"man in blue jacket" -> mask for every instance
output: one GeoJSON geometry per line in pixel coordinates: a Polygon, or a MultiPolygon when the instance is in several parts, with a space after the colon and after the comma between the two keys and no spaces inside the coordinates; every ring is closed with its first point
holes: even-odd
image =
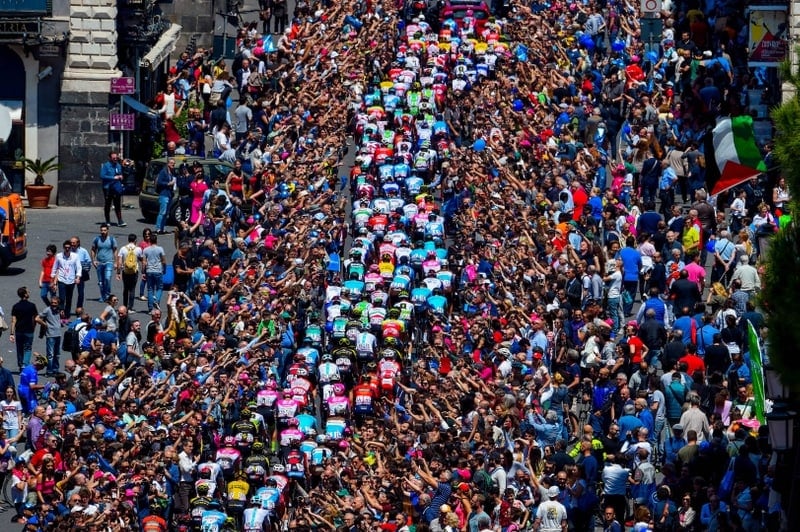
{"type": "Polygon", "coordinates": [[[175,172],[175,160],[170,158],[159,173],[156,180],[156,190],[159,195],[159,210],[156,223],[157,234],[165,234],[165,227],[168,215],[168,209],[173,193],[173,189],[176,183],[177,176],[175,172]]]}
{"type": "Polygon", "coordinates": [[[106,224],[110,224],[110,209],[113,202],[119,228],[128,225],[122,220],[121,204],[122,182],[124,178],[122,166],[119,160],[119,155],[116,151],[109,152],[109,159],[101,167],[100,174],[104,198],[104,219],[106,224]]]}

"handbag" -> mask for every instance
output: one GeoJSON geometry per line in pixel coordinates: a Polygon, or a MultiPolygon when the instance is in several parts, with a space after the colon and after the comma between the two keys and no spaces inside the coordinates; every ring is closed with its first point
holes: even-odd
{"type": "Polygon", "coordinates": [[[2,316],[0,316],[0,331],[5,331],[9,329],[9,327],[4,317],[2,316]]]}
{"type": "Polygon", "coordinates": [[[735,457],[731,457],[728,468],[719,485],[718,494],[720,500],[728,501],[732,492],[734,481],[734,465],[735,457]]]}
{"type": "Polygon", "coordinates": [[[124,192],[124,188],[123,184],[121,180],[116,180],[112,183],[111,190],[115,195],[122,196],[124,192]]]}

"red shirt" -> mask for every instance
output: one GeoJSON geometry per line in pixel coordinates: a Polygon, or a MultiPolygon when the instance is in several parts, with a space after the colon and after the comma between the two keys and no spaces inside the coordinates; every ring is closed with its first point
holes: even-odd
{"type": "Polygon", "coordinates": [[[629,346],[633,347],[633,351],[631,355],[631,364],[639,364],[642,359],[642,355],[644,344],[642,340],[636,336],[632,336],[627,341],[629,346]]]}
{"type": "Polygon", "coordinates": [[[686,373],[689,375],[693,375],[695,371],[700,371],[705,372],[705,365],[703,359],[696,355],[689,354],[679,359],[679,363],[687,363],[687,369],[686,373]]]}
{"type": "Polygon", "coordinates": [[[51,278],[52,267],[55,261],[55,255],[47,255],[41,260],[42,274],[42,278],[45,282],[49,282],[51,278]]]}

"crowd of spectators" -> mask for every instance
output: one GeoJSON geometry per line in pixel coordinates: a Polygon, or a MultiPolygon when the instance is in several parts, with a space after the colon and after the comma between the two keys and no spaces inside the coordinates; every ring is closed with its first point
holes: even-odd
{"type": "Polygon", "coordinates": [[[157,181],[159,195],[179,198],[186,215],[174,232],[178,251],[170,261],[157,243],[167,224],[162,212],[156,229],[119,247],[113,266],[126,291],[121,303],[107,291],[108,307],[101,316],[82,315],[72,323],[62,371],[50,356],[37,355],[5,390],[0,462],[24,530],[380,530],[390,532],[516,530],[779,530],[785,520],[774,454],[755,415],[746,324],[764,331],[756,297],[761,287],[760,253],[790,200],[765,148],[769,172],[720,197],[707,196],[702,138],[717,117],[749,113],[748,90],[769,88],[746,63],[746,23],[742,2],[664,2],[662,34],[643,41],[639,7],[619,2],[509,2],[484,18],[467,9],[457,21],[415,15],[397,2],[300,3],[275,41],[260,34],[257,21],[241,29],[232,66],[183,53],[156,107],[164,119],[167,165],[157,181]],[[210,181],[201,166],[180,165],[182,154],[219,158],[233,165],[225,180],[210,181]],[[147,285],[147,319],[132,315],[137,281],[147,285]],[[42,385],[37,373],[47,368],[56,378],[42,385]]]}

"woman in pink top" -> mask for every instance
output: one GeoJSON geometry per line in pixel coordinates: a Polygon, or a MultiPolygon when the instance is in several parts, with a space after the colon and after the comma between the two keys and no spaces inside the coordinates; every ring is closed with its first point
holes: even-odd
{"type": "Polygon", "coordinates": [[[191,213],[190,220],[191,224],[196,224],[202,215],[203,200],[205,192],[207,191],[209,187],[205,179],[201,166],[197,166],[195,169],[195,178],[190,185],[192,193],[191,213]]]}

